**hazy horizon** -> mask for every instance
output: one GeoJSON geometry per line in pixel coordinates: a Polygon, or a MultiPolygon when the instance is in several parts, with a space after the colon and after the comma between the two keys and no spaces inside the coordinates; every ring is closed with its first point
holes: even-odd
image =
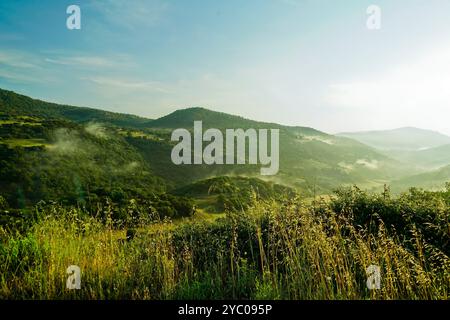
{"type": "MultiPolygon", "coordinates": [[[[100,106],[92,106],[74,105],[70,105],[74,107],[87,108],[91,108],[103,111],[115,112],[124,114],[128,115],[137,116],[151,120],[156,120],[163,117],[167,116],[176,111],[183,110],[187,109],[200,108],[206,109],[213,112],[220,112],[229,114],[235,116],[242,116],[237,114],[228,113],[225,111],[216,110],[212,108],[201,107],[201,106],[196,107],[192,107],[180,108],[165,114],[158,116],[152,118],[132,113],[113,111],[107,109],[100,106]]],[[[416,129],[436,132],[440,134],[446,135],[450,137],[448,134],[435,130],[427,128],[414,127],[408,126],[400,127],[382,129],[365,130],[353,131],[347,131],[331,132],[320,130],[325,133],[335,135],[339,134],[356,133],[361,133],[383,131],[393,131],[403,129],[416,129]]],[[[280,125],[291,126],[308,127],[301,124],[287,124],[269,121],[264,121],[275,123],[280,125]]],[[[50,101],[43,99],[38,99],[46,102],[54,103],[64,105],[68,105],[63,102],[54,101],[50,101]]],[[[256,119],[247,117],[243,117],[246,119],[259,121],[256,119]]],[[[19,92],[14,92],[18,94],[23,94],[19,92]]],[[[36,97],[31,97],[29,98],[37,99],[36,97]]],[[[0,89],[8,90],[4,88],[0,88],[0,89]]],[[[319,130],[319,128],[315,128],[313,129],[319,130]]]]}
{"type": "Polygon", "coordinates": [[[444,0],[422,1],[350,1],[346,2],[298,0],[238,1],[172,1],[156,0],[58,1],[44,0],[39,3],[39,15],[33,2],[0,2],[0,87],[46,101],[137,115],[153,119],[161,117],[179,109],[202,107],[255,120],[294,126],[307,126],[329,133],[381,130],[414,127],[450,135],[450,90],[446,87],[450,80],[450,22],[450,2],[444,0]],[[66,7],[75,3],[81,7],[81,30],[67,30],[66,25],[66,7]],[[381,30],[368,30],[366,8],[373,3],[381,8],[381,30]]]}

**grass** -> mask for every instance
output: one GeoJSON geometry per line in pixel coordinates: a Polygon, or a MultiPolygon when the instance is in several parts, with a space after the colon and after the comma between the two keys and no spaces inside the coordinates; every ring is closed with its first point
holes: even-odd
{"type": "Polygon", "coordinates": [[[30,117],[24,116],[19,116],[13,119],[0,119],[0,126],[3,125],[15,124],[19,125],[30,126],[41,126],[42,124],[39,118],[30,117]]]}
{"type": "Polygon", "coordinates": [[[441,251],[427,242],[416,229],[406,245],[400,237],[381,222],[371,232],[361,226],[355,226],[350,217],[339,215],[327,201],[310,205],[300,200],[283,203],[256,203],[244,213],[230,213],[220,216],[200,212],[198,218],[174,221],[165,220],[139,227],[133,239],[125,242],[125,230],[115,230],[111,220],[101,221],[87,215],[80,209],[71,209],[55,206],[44,210],[38,222],[22,235],[1,228],[0,267],[0,299],[271,299],[448,299],[450,284],[450,258],[441,251]],[[81,290],[66,290],[66,268],[72,264],[81,267],[81,290]],[[381,289],[369,290],[366,285],[367,277],[366,270],[371,264],[381,267],[381,289]]]}
{"type": "Polygon", "coordinates": [[[0,120],[0,125],[9,124],[15,124],[19,123],[18,121],[14,120],[0,120]]]}
{"type": "Polygon", "coordinates": [[[121,135],[126,137],[139,138],[147,139],[148,140],[160,141],[164,140],[155,135],[143,132],[142,131],[132,130],[118,129],[117,133],[118,132],[121,135]]]}
{"type": "Polygon", "coordinates": [[[8,145],[10,147],[24,147],[22,148],[30,147],[45,146],[49,146],[45,139],[3,139],[5,140],[0,140],[0,143],[8,145]]]}

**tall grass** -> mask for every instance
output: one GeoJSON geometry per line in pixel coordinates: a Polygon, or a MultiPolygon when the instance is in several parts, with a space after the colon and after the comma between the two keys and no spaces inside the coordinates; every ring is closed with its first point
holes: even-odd
{"type": "Polygon", "coordinates": [[[441,249],[428,243],[418,228],[411,227],[410,237],[406,240],[380,220],[370,227],[355,224],[350,214],[341,215],[334,206],[324,202],[307,205],[298,199],[284,203],[256,203],[244,213],[228,213],[226,218],[211,222],[174,224],[169,221],[158,222],[158,226],[140,227],[134,239],[124,240],[126,230],[116,230],[111,221],[102,222],[86,215],[79,209],[52,208],[45,212],[45,216],[24,234],[20,235],[10,231],[0,230],[2,241],[0,248],[0,299],[207,299],[231,298],[238,299],[448,299],[450,284],[450,259],[441,249]],[[81,290],[66,290],[67,269],[71,264],[81,267],[81,290]],[[368,265],[378,265],[381,269],[381,289],[369,290],[366,285],[368,265]]]}

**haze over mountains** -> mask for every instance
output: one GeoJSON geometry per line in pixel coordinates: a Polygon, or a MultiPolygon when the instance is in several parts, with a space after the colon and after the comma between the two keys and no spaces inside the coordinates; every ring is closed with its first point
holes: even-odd
{"type": "Polygon", "coordinates": [[[391,158],[396,160],[416,170],[421,172],[398,180],[394,179],[391,183],[394,190],[398,191],[414,186],[418,186],[430,189],[440,189],[446,182],[450,181],[450,137],[435,131],[421,129],[409,127],[392,130],[343,133],[337,135],[348,137],[359,141],[375,148],[380,152],[391,158]]]}
{"type": "MultiPolygon", "coordinates": [[[[363,189],[379,188],[385,184],[395,183],[403,188],[409,187],[407,178],[424,172],[427,165],[435,169],[441,165],[450,164],[448,148],[444,145],[450,138],[436,133],[410,128],[384,132],[357,134],[332,135],[307,127],[293,127],[259,122],[202,108],[182,109],[155,120],[136,116],[109,112],[95,109],[61,105],[45,102],[0,89],[0,152],[2,165],[0,169],[1,193],[13,195],[32,202],[56,194],[61,197],[76,197],[88,193],[96,193],[121,192],[144,195],[157,190],[176,190],[205,179],[222,176],[238,176],[260,178],[258,165],[173,165],[170,154],[175,143],[170,140],[171,131],[176,128],[192,129],[194,120],[203,120],[203,128],[234,129],[263,128],[280,130],[280,170],[276,176],[263,178],[273,183],[277,183],[292,187],[306,195],[330,193],[334,189],[342,185],[358,184],[363,189]],[[416,152],[409,161],[406,154],[399,155],[399,150],[403,152],[416,152]],[[422,160],[424,167],[416,165],[422,160]],[[408,132],[415,138],[408,138],[408,132]],[[420,150],[427,147],[436,149],[420,150]]],[[[434,172],[428,177],[409,178],[420,188],[421,179],[426,182],[426,186],[438,187],[450,179],[448,171],[442,170],[442,174],[434,172]]]]}
{"type": "Polygon", "coordinates": [[[383,150],[392,150],[415,151],[423,150],[448,144],[450,144],[450,137],[435,131],[427,130],[411,127],[405,127],[391,130],[377,131],[351,132],[337,134],[343,136],[351,138],[378,149],[383,150]]]}

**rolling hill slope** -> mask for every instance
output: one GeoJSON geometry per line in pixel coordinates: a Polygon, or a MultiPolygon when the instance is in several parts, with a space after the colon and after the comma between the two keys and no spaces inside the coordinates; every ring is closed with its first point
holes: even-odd
{"type": "MultiPolygon", "coordinates": [[[[86,152],[63,157],[47,166],[64,176],[84,177],[78,182],[78,188],[87,191],[88,186],[87,179],[91,176],[98,177],[100,187],[119,185],[124,188],[128,184],[144,191],[148,182],[148,191],[158,187],[173,189],[204,179],[220,176],[243,176],[259,178],[293,187],[308,195],[315,193],[326,193],[343,184],[356,184],[369,188],[404,176],[410,172],[409,168],[365,145],[349,138],[330,135],[308,127],[292,127],[258,122],[201,108],[193,108],[180,110],[159,119],[154,120],[90,109],[46,103],[7,91],[0,90],[0,143],[3,147],[2,164],[23,173],[46,156],[58,140],[58,134],[66,131],[75,135],[79,144],[89,146],[86,152]],[[255,128],[280,129],[280,170],[276,176],[260,177],[259,165],[176,165],[172,163],[170,155],[175,142],[170,141],[172,129],[181,127],[192,130],[194,120],[203,120],[203,130],[210,128],[255,128]],[[137,163],[144,174],[140,176],[123,175],[118,179],[116,171],[110,168],[126,168],[129,163],[137,163]],[[25,158],[31,155],[33,161],[18,162],[7,155],[11,153],[19,153],[25,158]],[[72,170],[74,174],[70,174],[65,170],[72,170]],[[147,176],[148,181],[140,179],[147,176]],[[101,168],[92,171],[95,166],[101,168]]],[[[28,188],[59,188],[54,178],[51,183],[44,186],[28,184],[28,188]]],[[[11,181],[18,181],[22,177],[7,172],[11,181]]],[[[63,146],[69,149],[74,145],[66,140],[63,146]]],[[[41,179],[36,172],[35,180],[41,179]]]]}
{"type": "Polygon", "coordinates": [[[412,151],[392,150],[387,153],[391,157],[403,162],[412,164],[424,170],[435,170],[439,168],[450,164],[450,144],[440,146],[422,150],[412,151]]]}
{"type": "Polygon", "coordinates": [[[197,199],[197,205],[208,212],[213,212],[218,213],[223,212],[227,209],[242,210],[247,208],[252,205],[252,201],[275,201],[285,199],[295,195],[295,192],[290,188],[280,185],[263,181],[257,178],[231,177],[217,177],[195,182],[172,191],[174,195],[191,197],[197,199]]]}
{"type": "Polygon", "coordinates": [[[343,133],[339,135],[349,137],[367,144],[375,148],[381,153],[402,163],[411,170],[410,174],[406,177],[399,179],[393,178],[392,187],[395,192],[401,191],[413,186],[428,188],[441,188],[450,178],[447,173],[450,165],[450,137],[434,131],[412,128],[401,128],[396,130],[362,132],[350,133],[343,133]]]}
{"type": "Polygon", "coordinates": [[[81,123],[90,122],[99,122],[111,124],[119,126],[130,127],[140,127],[150,122],[152,120],[132,115],[110,112],[92,108],[70,106],[66,105],[61,105],[30,98],[26,96],[15,93],[11,91],[4,90],[0,88],[0,115],[5,114],[17,116],[28,116],[46,118],[63,119],[81,123]]]}
{"type": "Polygon", "coordinates": [[[412,187],[422,188],[430,190],[444,190],[446,183],[450,183],[450,164],[437,170],[407,177],[397,180],[392,182],[391,187],[394,192],[398,192],[406,190],[412,187]]]}
{"type": "MultiPolygon", "coordinates": [[[[202,108],[192,108],[177,111],[162,118],[152,121],[149,126],[153,129],[164,130],[178,128],[192,129],[194,120],[203,120],[203,130],[210,128],[255,128],[280,129],[280,170],[277,176],[264,178],[277,182],[287,184],[308,192],[326,192],[341,184],[363,183],[369,186],[385,182],[392,177],[396,177],[406,174],[407,168],[402,168],[397,162],[367,146],[352,139],[330,135],[308,127],[292,127],[275,124],[258,122],[235,116],[212,111],[202,108]]],[[[233,166],[232,170],[225,166],[186,166],[191,168],[189,169],[184,166],[172,166],[170,171],[180,178],[179,183],[187,179],[185,172],[193,173],[199,179],[207,177],[233,173],[234,174],[256,176],[259,170],[253,166],[233,166]]],[[[165,169],[169,160],[170,146],[157,141],[165,151],[157,156],[153,153],[146,152],[152,163],[159,163],[158,167],[165,169]]],[[[156,142],[149,142],[141,140],[137,142],[143,151],[153,149],[156,142]]],[[[168,142],[169,136],[164,140],[168,142]]]]}
{"type": "Polygon", "coordinates": [[[48,120],[36,118],[32,120],[21,119],[21,122],[5,125],[0,124],[0,194],[4,196],[10,204],[16,207],[21,207],[35,203],[41,200],[66,201],[70,203],[82,203],[106,196],[118,201],[126,198],[138,196],[144,197],[154,192],[162,192],[165,188],[164,182],[153,174],[150,168],[138,151],[128,144],[125,139],[110,129],[92,124],[82,125],[64,120],[48,120]]]}

